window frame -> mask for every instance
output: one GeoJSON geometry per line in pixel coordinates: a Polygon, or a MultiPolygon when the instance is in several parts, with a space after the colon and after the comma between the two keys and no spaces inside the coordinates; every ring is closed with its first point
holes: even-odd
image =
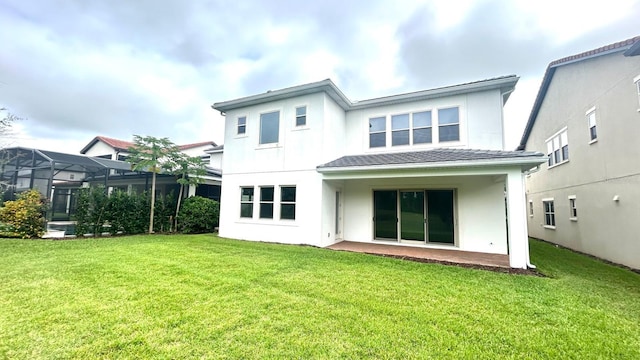
{"type": "Polygon", "coordinates": [[[438,117],[437,115],[438,139],[438,144],[443,143],[453,143],[461,141],[461,129],[460,110],[460,106],[452,106],[439,108],[437,110],[438,117]],[[440,120],[440,111],[450,110],[455,108],[457,111],[457,123],[451,123],[443,124],[440,120]],[[457,125],[457,139],[449,140],[442,140],[442,128],[452,127],[457,125]]]}
{"type": "Polygon", "coordinates": [[[260,126],[259,130],[258,143],[260,147],[276,146],[279,144],[280,138],[280,121],[281,109],[276,109],[278,110],[273,110],[260,113],[259,120],[259,126],[260,126]],[[264,130],[263,121],[263,116],[269,115],[272,114],[278,114],[277,121],[277,126],[276,137],[275,141],[269,142],[263,142],[263,128],[264,130]]]}
{"type": "Polygon", "coordinates": [[[398,114],[393,114],[389,117],[391,117],[391,147],[404,146],[412,146],[411,132],[412,134],[411,119],[411,113],[400,113],[398,114]],[[408,142],[404,143],[394,144],[394,133],[400,133],[405,131],[407,135],[406,141],[408,142]],[[398,118],[406,116],[407,126],[405,127],[394,129],[394,118],[398,119],[398,118]]]}
{"type": "Polygon", "coordinates": [[[247,136],[247,117],[246,115],[236,116],[236,136],[240,137],[245,136],[247,136]],[[244,119],[244,123],[242,125],[240,122],[241,119],[244,119]],[[240,130],[242,127],[242,133],[240,130]]]}
{"type": "Polygon", "coordinates": [[[280,189],[280,203],[279,205],[280,209],[279,220],[294,221],[296,220],[296,211],[297,205],[296,207],[297,197],[297,189],[295,185],[281,185],[279,191],[280,189]],[[293,189],[293,200],[288,199],[284,199],[285,192],[284,189],[293,189]],[[288,211],[284,211],[284,207],[289,207],[293,205],[293,217],[283,217],[283,214],[288,214],[288,211]]]}
{"type": "Polygon", "coordinates": [[[542,200],[543,209],[544,217],[544,227],[548,229],[556,229],[555,209],[554,198],[547,198],[542,200]],[[550,206],[547,205],[550,204],[550,206]]]}
{"type": "Polygon", "coordinates": [[[589,144],[592,144],[598,141],[597,126],[597,122],[596,107],[592,107],[591,109],[587,110],[585,114],[587,121],[589,136],[589,144]]]}
{"type": "Polygon", "coordinates": [[[425,110],[411,112],[410,135],[411,140],[411,144],[414,145],[433,144],[433,140],[434,134],[433,130],[434,126],[433,109],[425,110]],[[423,130],[426,129],[430,129],[430,142],[425,142],[415,143],[415,134],[416,130],[423,130]],[[430,125],[426,126],[415,126],[415,115],[423,113],[429,113],[430,121],[430,125]]]}
{"type": "Polygon", "coordinates": [[[369,116],[367,123],[368,127],[368,131],[369,149],[387,148],[387,115],[383,115],[379,116],[369,116]],[[384,119],[384,130],[379,130],[373,131],[372,128],[371,121],[375,119],[384,119]],[[378,135],[383,133],[384,137],[383,136],[384,141],[383,144],[378,146],[372,146],[371,135],[378,135]]]}
{"type": "Polygon", "coordinates": [[[529,217],[534,217],[534,205],[533,200],[529,200],[528,202],[529,206],[529,217]]]}
{"type": "Polygon", "coordinates": [[[294,128],[302,128],[307,127],[307,120],[308,114],[307,109],[307,105],[302,105],[298,106],[295,106],[294,109],[295,115],[294,124],[294,128]],[[298,114],[298,109],[304,109],[304,113],[302,114],[298,114]],[[299,123],[299,119],[303,119],[303,123],[299,123]]]}
{"type": "Polygon", "coordinates": [[[568,195],[569,209],[569,219],[572,221],[576,221],[578,220],[577,207],[577,200],[575,195],[570,195],[569,197],[568,195]]]}
{"type": "Polygon", "coordinates": [[[259,206],[259,219],[274,219],[275,199],[275,186],[271,185],[267,185],[265,186],[259,186],[260,191],[259,206]],[[263,190],[267,189],[271,189],[271,200],[265,199],[263,197],[263,190]],[[265,209],[269,208],[269,206],[271,210],[270,212],[270,216],[263,216],[263,208],[265,209]]]}
{"type": "Polygon", "coordinates": [[[255,187],[253,186],[241,186],[240,189],[240,218],[245,219],[251,219],[254,217],[254,213],[255,187]],[[243,205],[250,205],[250,210],[251,216],[243,216],[243,205]],[[251,189],[250,200],[244,200],[243,198],[244,194],[243,190],[247,189],[245,190],[247,190],[251,189]]]}
{"type": "Polygon", "coordinates": [[[568,133],[568,128],[564,127],[546,140],[545,141],[547,148],[547,154],[549,158],[547,164],[549,169],[550,169],[563,164],[569,162],[570,158],[569,154],[568,133]]]}
{"type": "Polygon", "coordinates": [[[638,107],[637,111],[640,112],[640,74],[633,79],[636,89],[638,101],[638,107]]]}

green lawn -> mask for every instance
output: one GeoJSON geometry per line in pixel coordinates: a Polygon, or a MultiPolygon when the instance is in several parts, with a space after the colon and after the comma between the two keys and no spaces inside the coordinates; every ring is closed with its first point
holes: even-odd
{"type": "Polygon", "coordinates": [[[224,240],[211,235],[183,236],[157,236],[59,241],[0,240],[0,359],[64,358],[144,358],[163,359],[202,358],[408,358],[621,359],[640,359],[640,275],[542,243],[532,241],[532,260],[548,278],[498,273],[298,246],[291,246],[224,240]]]}

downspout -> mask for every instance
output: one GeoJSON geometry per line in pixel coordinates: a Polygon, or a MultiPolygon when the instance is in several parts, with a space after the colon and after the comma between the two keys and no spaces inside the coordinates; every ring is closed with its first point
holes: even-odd
{"type": "MultiPolygon", "coordinates": [[[[533,264],[531,263],[530,256],[530,250],[529,241],[528,230],[527,228],[526,234],[527,243],[526,250],[526,266],[529,268],[534,269],[538,268],[533,264]]],[[[522,186],[523,188],[523,192],[526,196],[526,186],[525,187],[526,180],[524,180],[525,177],[523,176],[522,186]]],[[[526,206],[527,202],[525,201],[525,206],[526,206]]],[[[528,220],[527,222],[527,226],[528,228],[528,220]]],[[[526,208],[525,207],[525,212],[526,212],[526,208]]],[[[525,200],[527,199],[526,198],[525,196],[525,200]]]]}

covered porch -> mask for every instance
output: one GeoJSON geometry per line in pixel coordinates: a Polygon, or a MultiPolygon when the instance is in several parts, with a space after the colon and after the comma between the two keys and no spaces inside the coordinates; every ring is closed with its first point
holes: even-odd
{"type": "Polygon", "coordinates": [[[482,265],[525,269],[529,265],[523,171],[544,161],[542,154],[534,153],[456,149],[436,149],[420,152],[347,156],[317,167],[323,176],[324,205],[335,201],[335,208],[332,215],[335,219],[335,238],[330,247],[346,247],[366,252],[458,263],[474,263],[482,265]]]}

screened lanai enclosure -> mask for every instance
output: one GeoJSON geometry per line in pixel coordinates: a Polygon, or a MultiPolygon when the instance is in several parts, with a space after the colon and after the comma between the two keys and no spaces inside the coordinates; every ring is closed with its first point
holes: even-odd
{"type": "MultiPolygon", "coordinates": [[[[110,192],[116,189],[130,193],[139,193],[150,190],[152,173],[144,171],[131,171],[131,163],[98,157],[93,157],[20,147],[0,149],[0,192],[5,200],[14,200],[19,193],[31,189],[37,189],[51,204],[46,215],[47,221],[71,221],[75,211],[76,195],[80,188],[101,185],[110,192]]],[[[185,187],[183,196],[197,195],[220,201],[221,175],[219,170],[207,167],[205,175],[201,176],[201,183],[196,187],[185,187]]],[[[156,182],[156,195],[178,194],[180,188],[175,175],[159,173],[156,182]]]]}
{"type": "Polygon", "coordinates": [[[131,173],[131,165],[126,162],[50,151],[19,147],[0,149],[0,162],[1,166],[0,183],[2,187],[4,200],[14,200],[18,193],[31,189],[36,189],[51,202],[50,210],[47,214],[47,220],[69,220],[73,212],[75,203],[75,195],[79,188],[88,185],[88,180],[100,178],[107,189],[110,176],[120,176],[126,173],[131,173]]]}

